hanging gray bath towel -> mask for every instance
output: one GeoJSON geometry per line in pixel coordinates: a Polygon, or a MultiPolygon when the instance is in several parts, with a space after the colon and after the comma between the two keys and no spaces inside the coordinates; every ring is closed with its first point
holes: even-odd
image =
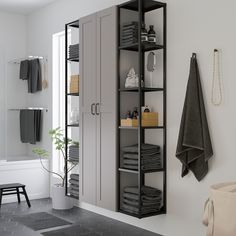
{"type": "Polygon", "coordinates": [[[181,122],[178,141],[177,146],[176,157],[181,161],[182,165],[182,177],[188,174],[189,170],[191,170],[199,182],[207,175],[208,169],[208,161],[213,154],[212,146],[209,132],[205,109],[200,79],[196,55],[197,54],[193,53],[190,64],[190,71],[187,88],[185,100],[181,122]]]}

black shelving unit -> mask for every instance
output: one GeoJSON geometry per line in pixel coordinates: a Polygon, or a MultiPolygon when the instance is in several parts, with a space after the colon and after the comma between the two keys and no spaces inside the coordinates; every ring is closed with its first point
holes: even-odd
{"type": "Polygon", "coordinates": [[[167,171],[166,160],[166,119],[167,115],[166,102],[166,80],[167,76],[166,71],[167,60],[166,55],[166,34],[167,30],[166,17],[166,3],[159,2],[152,0],[132,0],[118,6],[118,42],[120,42],[121,20],[121,11],[128,10],[136,12],[138,20],[138,43],[133,44],[126,46],[119,45],[118,50],[118,78],[121,79],[121,73],[120,69],[121,63],[121,56],[122,50],[131,51],[131,53],[137,52],[139,73],[139,84],[138,88],[122,88],[120,81],[118,81],[118,119],[121,120],[121,113],[122,101],[121,97],[125,93],[136,93],[138,97],[138,110],[139,116],[138,127],[126,127],[118,126],[118,191],[119,195],[118,200],[118,208],[120,212],[129,215],[140,218],[152,216],[166,213],[167,209],[166,193],[167,185],[166,176],[167,178],[166,169],[167,171]],[[163,158],[162,168],[145,171],[141,170],[141,144],[145,143],[145,129],[153,129],[162,130],[159,135],[163,134],[163,139],[162,154],[163,158]],[[141,188],[145,183],[145,174],[157,172],[163,175],[163,186],[162,190],[163,194],[163,201],[161,209],[155,212],[148,214],[141,214],[141,188]],[[142,87],[141,79],[145,81],[145,52],[152,51],[155,50],[162,50],[163,56],[163,86],[159,88],[150,88],[142,87]],[[158,9],[162,10],[163,20],[163,41],[162,45],[155,45],[147,43],[142,43],[141,38],[141,31],[142,23],[145,22],[145,13],[158,9]],[[149,127],[142,127],[142,112],[141,107],[145,105],[145,94],[148,93],[162,93],[163,97],[163,123],[161,126],[149,127]],[[129,133],[133,135],[137,133],[138,145],[138,170],[132,170],[121,167],[121,161],[122,155],[121,148],[124,143],[122,131],[126,133],[128,137],[129,133]],[[121,200],[122,196],[121,194],[124,183],[129,181],[129,178],[136,178],[137,180],[139,192],[139,213],[136,214],[125,211],[122,207],[121,200]]]}
{"type": "Polygon", "coordinates": [[[76,58],[69,58],[68,51],[69,44],[68,35],[70,29],[75,28],[79,30],[79,20],[76,20],[65,25],[65,141],[65,154],[66,158],[65,169],[65,175],[66,179],[65,184],[65,191],[66,196],[76,199],[78,199],[79,198],[72,195],[68,192],[68,173],[69,163],[72,163],[73,165],[77,165],[78,163],[70,161],[68,158],[68,143],[67,141],[69,137],[68,136],[68,129],[73,128],[77,128],[80,126],[77,124],[69,124],[68,119],[68,97],[73,96],[79,96],[79,93],[69,93],[68,90],[68,69],[69,63],[77,63],[79,62],[79,58],[75,57],[76,58]]]}

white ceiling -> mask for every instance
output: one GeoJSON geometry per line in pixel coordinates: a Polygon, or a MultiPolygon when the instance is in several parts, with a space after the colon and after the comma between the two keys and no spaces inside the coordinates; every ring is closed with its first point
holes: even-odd
{"type": "Polygon", "coordinates": [[[25,15],[37,10],[53,2],[57,1],[59,0],[0,0],[0,11],[5,11],[13,13],[24,14],[26,14],[25,15]]]}

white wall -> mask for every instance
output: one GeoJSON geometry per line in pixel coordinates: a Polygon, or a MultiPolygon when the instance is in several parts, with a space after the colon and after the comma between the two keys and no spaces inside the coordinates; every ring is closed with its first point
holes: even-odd
{"type": "Polygon", "coordinates": [[[19,112],[15,111],[8,111],[8,108],[13,108],[24,107],[26,104],[26,96],[27,92],[26,81],[21,81],[19,78],[19,66],[7,63],[12,59],[24,57],[26,53],[26,17],[21,15],[0,12],[0,29],[1,33],[0,42],[0,85],[0,134],[0,159],[5,159],[10,156],[19,155],[25,155],[27,151],[27,145],[20,143],[19,122],[19,112]],[[14,145],[14,149],[12,148],[14,145]]]}
{"type": "MultiPolygon", "coordinates": [[[[236,161],[234,154],[235,126],[236,114],[234,105],[236,98],[235,62],[234,53],[236,49],[235,16],[236,1],[228,0],[226,5],[220,0],[197,1],[193,0],[168,0],[168,55],[168,135],[167,139],[168,143],[168,215],[139,220],[106,211],[99,209],[92,209],[104,214],[141,226],[150,230],[168,235],[197,236],[204,235],[204,229],[201,223],[203,205],[208,193],[208,189],[211,184],[223,181],[234,180],[236,161]],[[181,165],[175,157],[176,144],[189,70],[189,59],[192,52],[196,52],[198,57],[211,135],[215,154],[210,164],[210,171],[206,178],[199,184],[191,173],[183,179],[180,177],[181,165]],[[213,48],[218,48],[222,50],[222,59],[224,87],[224,104],[220,107],[215,107],[210,104],[213,48]]],[[[52,34],[63,30],[65,23],[118,3],[118,0],[89,0],[85,1],[79,0],[61,0],[39,11],[32,14],[28,17],[28,53],[33,54],[47,55],[49,59],[49,68],[51,68],[52,42],[52,34]]],[[[51,83],[49,83],[50,88],[46,91],[33,98],[42,105],[51,107],[51,83]]],[[[50,143],[44,136],[44,145],[51,149],[50,143]]],[[[49,109],[48,121],[51,120],[51,109],[49,109]]],[[[49,70],[50,80],[53,72],[49,70]]],[[[82,205],[87,208],[90,206],[82,205]]]]}

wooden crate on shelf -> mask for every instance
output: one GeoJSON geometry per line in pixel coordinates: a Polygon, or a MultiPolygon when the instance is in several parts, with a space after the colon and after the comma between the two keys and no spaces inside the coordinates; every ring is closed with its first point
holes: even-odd
{"type": "MultiPolygon", "coordinates": [[[[142,127],[147,127],[158,126],[158,113],[156,112],[143,112],[142,115],[142,127]]],[[[128,127],[137,127],[138,125],[138,119],[121,119],[121,126],[128,127]]]]}
{"type": "Polygon", "coordinates": [[[70,93],[79,93],[79,75],[71,75],[70,78],[70,93]]]}

